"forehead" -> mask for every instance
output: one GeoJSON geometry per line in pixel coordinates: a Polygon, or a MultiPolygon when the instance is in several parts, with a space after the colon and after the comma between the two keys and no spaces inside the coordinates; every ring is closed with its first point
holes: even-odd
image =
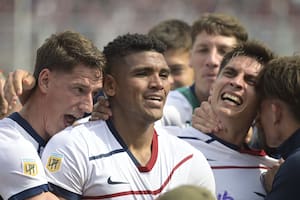
{"type": "Polygon", "coordinates": [[[253,58],[245,56],[238,56],[231,58],[228,63],[224,66],[223,70],[230,68],[232,68],[237,70],[241,70],[252,74],[256,74],[256,75],[261,71],[262,67],[262,66],[258,61],[253,58]]]}
{"type": "Polygon", "coordinates": [[[103,75],[102,70],[99,68],[92,68],[88,66],[82,64],[78,64],[80,65],[75,66],[72,71],[68,72],[66,72],[58,73],[58,78],[60,78],[71,83],[78,83],[95,86],[99,86],[99,84],[102,85],[103,75]]]}
{"type": "Polygon", "coordinates": [[[133,53],[128,55],[124,57],[124,60],[127,65],[131,67],[136,67],[140,66],[145,67],[151,67],[168,68],[168,66],[164,57],[163,54],[157,52],[151,51],[143,51],[141,52],[133,53]]]}
{"type": "Polygon", "coordinates": [[[194,46],[205,45],[210,46],[208,45],[213,45],[229,47],[233,47],[237,44],[237,40],[235,37],[231,36],[227,36],[212,34],[208,34],[205,30],[197,35],[195,39],[194,46]]]}
{"type": "Polygon", "coordinates": [[[166,60],[166,61],[169,65],[174,63],[177,62],[181,62],[179,63],[185,62],[183,63],[189,64],[189,57],[190,59],[189,51],[173,50],[167,50],[164,54],[164,56],[166,60]]]}

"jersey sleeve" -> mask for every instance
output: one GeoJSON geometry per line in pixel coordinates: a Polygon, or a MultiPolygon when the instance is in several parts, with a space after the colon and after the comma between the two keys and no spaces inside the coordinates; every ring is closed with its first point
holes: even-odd
{"type": "Polygon", "coordinates": [[[63,197],[67,199],[80,199],[83,189],[86,176],[85,168],[86,164],[86,160],[81,152],[78,147],[82,141],[77,141],[73,137],[72,133],[72,129],[67,129],[62,132],[57,134],[49,140],[45,148],[42,157],[42,161],[45,168],[46,174],[48,177],[49,183],[51,186],[51,191],[58,196],[63,197]]]}
{"type": "Polygon", "coordinates": [[[38,154],[36,150],[31,143],[24,139],[17,139],[17,140],[1,142],[0,145],[0,161],[1,165],[0,176],[0,193],[3,199],[25,199],[40,194],[40,193],[48,191],[47,179],[44,171],[42,163],[38,154]]]}
{"type": "Polygon", "coordinates": [[[216,186],[214,176],[211,168],[207,160],[203,154],[199,151],[195,149],[193,155],[193,166],[190,170],[190,178],[195,184],[208,189],[214,196],[216,193],[216,186]]]}

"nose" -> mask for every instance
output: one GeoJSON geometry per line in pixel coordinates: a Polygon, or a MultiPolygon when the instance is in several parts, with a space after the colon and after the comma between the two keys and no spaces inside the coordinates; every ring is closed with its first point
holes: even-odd
{"type": "Polygon", "coordinates": [[[242,88],[242,87],[244,80],[242,75],[237,75],[234,79],[233,77],[230,83],[233,87],[238,88],[242,88]]]}
{"type": "MultiPolygon", "coordinates": [[[[160,74],[155,74],[151,76],[150,80],[150,84],[149,84],[151,88],[163,89],[163,81],[159,75],[160,74]]],[[[173,80],[169,78],[166,80],[170,85],[170,80],[173,80]]]]}
{"type": "Polygon", "coordinates": [[[215,68],[220,66],[221,61],[223,57],[223,56],[218,53],[217,49],[212,49],[208,55],[207,54],[206,66],[211,68],[215,68]]]}
{"type": "Polygon", "coordinates": [[[83,113],[91,113],[93,109],[93,97],[92,93],[90,93],[86,95],[81,98],[79,106],[79,110],[83,113]]]}

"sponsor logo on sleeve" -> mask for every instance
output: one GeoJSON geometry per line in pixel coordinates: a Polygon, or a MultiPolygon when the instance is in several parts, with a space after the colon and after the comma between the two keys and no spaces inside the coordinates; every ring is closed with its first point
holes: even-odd
{"type": "Polygon", "coordinates": [[[30,176],[36,176],[38,173],[38,166],[35,160],[33,159],[24,159],[23,158],[22,163],[23,174],[30,176]]]}
{"type": "Polygon", "coordinates": [[[48,159],[46,166],[46,167],[49,171],[53,173],[54,172],[60,171],[61,167],[63,156],[62,154],[54,153],[53,153],[48,159]]]}

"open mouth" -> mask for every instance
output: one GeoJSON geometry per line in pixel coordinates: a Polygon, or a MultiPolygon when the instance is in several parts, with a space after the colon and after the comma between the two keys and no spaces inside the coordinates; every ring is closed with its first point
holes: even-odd
{"type": "Polygon", "coordinates": [[[162,97],[156,96],[149,96],[145,98],[148,100],[157,101],[161,102],[162,101],[162,97]]]}
{"type": "Polygon", "coordinates": [[[65,125],[68,126],[72,125],[77,119],[77,118],[72,115],[67,114],[65,115],[64,116],[65,125]]]}
{"type": "Polygon", "coordinates": [[[235,105],[236,105],[240,106],[242,103],[243,102],[241,98],[238,96],[231,94],[227,93],[223,93],[221,97],[222,100],[225,101],[232,103],[235,105]]]}

